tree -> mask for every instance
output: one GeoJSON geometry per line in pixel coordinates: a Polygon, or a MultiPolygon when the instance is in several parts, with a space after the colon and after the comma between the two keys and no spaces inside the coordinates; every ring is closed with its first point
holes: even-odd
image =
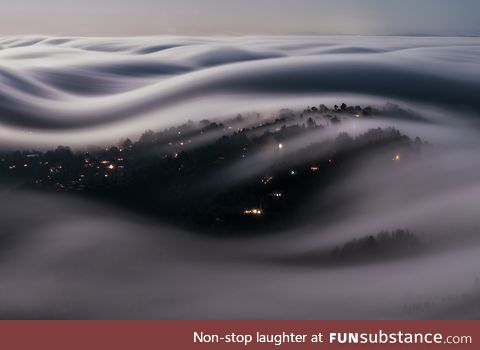
{"type": "Polygon", "coordinates": [[[125,149],[131,149],[133,145],[133,143],[128,137],[123,143],[122,148],[125,149]]]}
{"type": "Polygon", "coordinates": [[[151,130],[146,130],[141,136],[139,140],[140,143],[150,143],[154,142],[155,138],[155,133],[151,130]]]}
{"type": "Polygon", "coordinates": [[[340,123],[340,119],[336,116],[335,116],[331,118],[330,121],[332,124],[338,124],[340,123]]]}
{"type": "Polygon", "coordinates": [[[322,103],[319,107],[319,111],[322,113],[326,113],[330,110],[323,104],[322,103]]]}
{"type": "Polygon", "coordinates": [[[335,141],[336,147],[339,149],[343,149],[351,147],[354,141],[352,137],[347,133],[345,132],[341,132],[337,137],[335,141]]]}
{"type": "Polygon", "coordinates": [[[365,107],[363,110],[363,114],[367,116],[372,115],[373,111],[373,108],[369,106],[365,107]]]}

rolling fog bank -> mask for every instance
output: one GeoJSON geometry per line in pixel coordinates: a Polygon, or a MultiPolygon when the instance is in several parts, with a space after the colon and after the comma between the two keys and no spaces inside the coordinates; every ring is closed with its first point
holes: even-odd
{"type": "MultiPolygon", "coordinates": [[[[157,37],[145,38],[0,38],[0,143],[3,148],[49,148],[60,144],[81,148],[92,144],[109,145],[121,138],[138,136],[147,129],[158,130],[192,120],[232,118],[239,113],[258,112],[261,118],[270,118],[282,108],[302,109],[308,106],[345,103],[378,106],[392,101],[412,110],[420,118],[408,118],[396,112],[376,118],[356,118],[331,128],[287,140],[282,151],[287,164],[309,144],[334,139],[343,131],[355,136],[374,128],[394,127],[412,139],[419,136],[431,146],[414,157],[402,157],[382,148],[358,158],[353,166],[327,186],[312,189],[301,205],[303,214],[293,224],[269,235],[217,239],[81,197],[12,190],[13,184],[2,183],[0,194],[0,318],[140,319],[374,319],[480,318],[480,167],[479,148],[480,42],[478,38],[340,37],[265,37],[219,38],[157,37]],[[420,245],[404,254],[384,254],[373,260],[364,245],[371,236],[400,229],[411,232],[420,245]],[[354,252],[355,259],[330,261],[331,253],[340,247],[354,252]]],[[[273,156],[270,149],[240,160],[199,185],[226,186],[263,175],[273,156]]]]}

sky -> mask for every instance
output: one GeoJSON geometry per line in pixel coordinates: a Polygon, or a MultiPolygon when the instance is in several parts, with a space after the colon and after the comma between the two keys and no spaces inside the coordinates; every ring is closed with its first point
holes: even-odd
{"type": "Polygon", "coordinates": [[[2,0],[0,15],[0,35],[40,34],[55,35],[119,36],[154,35],[163,34],[194,35],[319,34],[393,35],[400,34],[463,35],[480,35],[480,1],[476,0],[284,0],[82,0],[2,0]]]}

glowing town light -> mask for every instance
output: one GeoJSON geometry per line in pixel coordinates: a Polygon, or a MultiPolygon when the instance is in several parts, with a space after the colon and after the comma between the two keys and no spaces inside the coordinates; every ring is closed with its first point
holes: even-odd
{"type": "Polygon", "coordinates": [[[112,164],[110,164],[108,167],[108,169],[112,170],[116,167],[112,164]]]}
{"type": "Polygon", "coordinates": [[[313,172],[318,172],[320,170],[318,166],[313,165],[311,166],[310,167],[310,171],[313,172]]]}
{"type": "Polygon", "coordinates": [[[401,159],[401,158],[400,154],[396,154],[393,159],[393,161],[400,161],[401,159]]]}
{"type": "Polygon", "coordinates": [[[284,195],[280,192],[273,192],[272,195],[273,196],[277,198],[280,198],[284,195]]]}
{"type": "Polygon", "coordinates": [[[256,208],[254,209],[248,209],[243,211],[244,214],[249,215],[255,216],[259,216],[263,214],[263,211],[260,209],[256,209],[256,208]]]}
{"type": "Polygon", "coordinates": [[[278,145],[278,149],[281,149],[279,150],[283,149],[283,144],[281,143],[279,144],[278,145]]]}
{"type": "Polygon", "coordinates": [[[290,173],[290,175],[294,176],[298,173],[294,170],[291,170],[290,173]]]}
{"type": "Polygon", "coordinates": [[[266,185],[272,181],[273,179],[273,177],[271,176],[264,176],[261,180],[262,184],[266,185]]]}

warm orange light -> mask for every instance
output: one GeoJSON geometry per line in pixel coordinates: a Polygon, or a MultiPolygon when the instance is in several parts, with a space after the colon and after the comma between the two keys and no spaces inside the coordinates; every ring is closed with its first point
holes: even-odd
{"type": "Polygon", "coordinates": [[[263,214],[263,211],[260,209],[246,209],[248,210],[244,210],[244,214],[249,215],[259,216],[263,214]]]}

